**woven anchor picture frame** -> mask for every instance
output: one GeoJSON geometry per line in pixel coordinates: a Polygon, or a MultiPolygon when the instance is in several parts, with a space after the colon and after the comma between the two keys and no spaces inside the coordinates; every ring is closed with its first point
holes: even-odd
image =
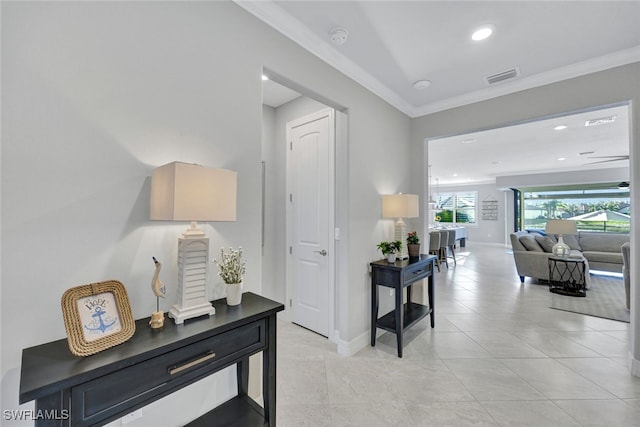
{"type": "Polygon", "coordinates": [[[69,348],[72,353],[77,356],[88,356],[125,342],[132,337],[135,331],[135,322],[132,313],[127,292],[123,284],[116,280],[110,280],[75,287],[67,290],[62,297],[61,304],[69,348]]]}

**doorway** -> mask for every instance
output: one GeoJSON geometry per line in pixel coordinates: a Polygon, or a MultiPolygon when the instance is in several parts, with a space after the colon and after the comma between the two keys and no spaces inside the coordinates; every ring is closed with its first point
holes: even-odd
{"type": "MultiPolygon", "coordinates": [[[[347,259],[347,217],[346,212],[347,188],[346,184],[347,171],[347,117],[342,107],[268,71],[270,80],[263,81],[263,183],[264,187],[263,220],[263,295],[285,304],[286,310],[279,316],[284,320],[292,321],[326,336],[333,342],[339,340],[337,312],[340,301],[347,299],[341,296],[339,283],[346,282],[347,270],[342,261],[347,259]],[[289,188],[288,169],[291,141],[286,134],[286,122],[292,122],[296,131],[305,128],[299,124],[315,121],[304,117],[316,114],[333,116],[317,121],[334,139],[325,162],[328,170],[326,177],[306,178],[304,190],[299,197],[289,188]],[[322,241],[318,240],[313,250],[308,242],[314,239],[303,233],[303,243],[292,244],[294,232],[288,229],[294,223],[290,218],[294,204],[300,202],[310,214],[311,222],[316,221],[319,210],[307,208],[311,205],[308,187],[324,185],[328,193],[327,202],[317,203],[324,211],[323,215],[327,218],[322,241]],[[322,327],[310,325],[299,318],[299,312],[312,310],[314,305],[309,301],[316,299],[308,292],[317,292],[310,286],[319,277],[323,277],[322,281],[328,289],[322,291],[322,320],[318,322],[322,327]],[[290,273],[293,256],[308,250],[312,256],[290,273]],[[269,93],[274,90],[274,86],[289,92],[290,96],[283,102],[274,102],[269,93]],[[307,282],[307,289],[298,287],[294,277],[300,277],[307,282]],[[295,310],[294,304],[301,310],[295,310]],[[341,265],[337,266],[337,258],[341,265]]],[[[312,157],[307,150],[302,150],[306,153],[301,161],[308,162],[312,157]]],[[[307,142],[313,138],[301,132],[298,136],[307,142]]],[[[311,171],[310,167],[304,167],[303,172],[311,171]]],[[[307,232],[305,225],[301,231],[307,232]]]]}
{"type": "Polygon", "coordinates": [[[287,155],[287,193],[289,198],[287,206],[287,240],[289,244],[289,251],[287,255],[287,291],[293,322],[322,335],[328,337],[329,333],[329,290],[334,268],[334,252],[331,244],[334,219],[334,165],[335,129],[334,110],[325,109],[287,123],[286,130],[288,146],[287,155]]]}

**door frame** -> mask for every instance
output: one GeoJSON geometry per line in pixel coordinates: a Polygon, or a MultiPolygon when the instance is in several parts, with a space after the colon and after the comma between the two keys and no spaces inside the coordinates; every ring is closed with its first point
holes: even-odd
{"type": "Polygon", "coordinates": [[[285,314],[289,321],[294,321],[292,301],[295,295],[294,276],[293,271],[294,265],[290,251],[292,240],[293,208],[290,197],[292,191],[291,128],[297,126],[329,116],[331,125],[329,131],[328,187],[328,211],[329,211],[327,228],[328,246],[327,265],[329,282],[328,287],[328,339],[335,343],[335,319],[336,301],[335,294],[337,249],[336,244],[336,169],[336,141],[337,129],[336,112],[331,106],[288,122],[286,130],[286,209],[286,229],[285,266],[286,288],[285,314]]]}

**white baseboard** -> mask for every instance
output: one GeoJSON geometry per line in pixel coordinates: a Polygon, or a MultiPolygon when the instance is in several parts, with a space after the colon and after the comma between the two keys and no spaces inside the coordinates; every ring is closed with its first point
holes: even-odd
{"type": "MultiPolygon", "coordinates": [[[[333,342],[337,344],[337,352],[342,356],[348,357],[354,355],[364,348],[370,345],[370,331],[363,332],[363,333],[351,341],[347,341],[340,339],[339,335],[339,331],[335,331],[334,336],[333,342]]],[[[376,339],[386,332],[382,330],[377,330],[376,335],[376,339]]]]}
{"type": "Polygon", "coordinates": [[[360,335],[354,339],[350,341],[341,340],[339,332],[337,329],[334,333],[334,337],[333,341],[337,344],[337,352],[342,356],[348,357],[354,355],[369,344],[370,338],[370,332],[365,332],[360,335]]]}

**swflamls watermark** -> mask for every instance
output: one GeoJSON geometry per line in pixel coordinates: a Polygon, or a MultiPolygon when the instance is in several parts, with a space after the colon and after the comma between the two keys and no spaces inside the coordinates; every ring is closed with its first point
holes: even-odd
{"type": "Polygon", "coordinates": [[[70,418],[69,409],[55,410],[57,409],[49,410],[28,410],[24,409],[22,410],[3,410],[3,416],[4,420],[21,421],[48,420],[66,420],[70,418]]]}

